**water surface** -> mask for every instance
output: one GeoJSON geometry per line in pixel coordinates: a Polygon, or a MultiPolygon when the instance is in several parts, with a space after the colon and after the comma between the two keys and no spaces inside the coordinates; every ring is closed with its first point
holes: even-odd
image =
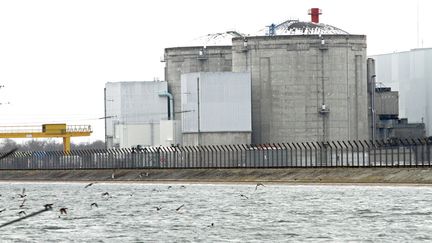
{"type": "Polygon", "coordinates": [[[185,242],[380,242],[432,241],[432,187],[422,186],[369,186],[347,185],[280,185],[270,184],[256,188],[254,184],[175,184],[97,183],[85,189],[86,183],[34,183],[0,182],[0,209],[6,209],[0,216],[0,224],[19,218],[18,213],[23,210],[28,214],[43,209],[44,204],[53,203],[53,210],[23,220],[14,224],[0,228],[0,238],[2,242],[185,242]],[[20,208],[23,200],[20,196],[24,187],[26,196],[24,206],[20,208]],[[67,215],[61,215],[58,210],[63,207],[68,208],[67,215]],[[98,207],[90,207],[91,203],[97,203],[98,207]],[[110,196],[102,196],[107,191],[110,196]]]}

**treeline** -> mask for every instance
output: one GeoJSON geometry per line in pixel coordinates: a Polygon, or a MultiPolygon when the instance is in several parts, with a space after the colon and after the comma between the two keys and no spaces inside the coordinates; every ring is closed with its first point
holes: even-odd
{"type": "MultiPolygon", "coordinates": [[[[63,143],[52,140],[29,140],[24,143],[20,144],[15,141],[11,139],[2,139],[0,142],[0,152],[10,151],[15,148],[18,148],[18,151],[63,151],[63,143]]],[[[77,150],[98,149],[105,149],[105,144],[102,140],[98,140],[91,143],[83,143],[77,144],[71,143],[71,150],[77,150]]]]}

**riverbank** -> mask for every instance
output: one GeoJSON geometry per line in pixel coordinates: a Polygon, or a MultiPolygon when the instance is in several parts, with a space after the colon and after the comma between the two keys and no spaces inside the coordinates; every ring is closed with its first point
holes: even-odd
{"type": "Polygon", "coordinates": [[[407,184],[432,184],[432,168],[291,168],[287,169],[283,169],[140,169],[102,170],[0,170],[0,180],[7,181],[100,181],[173,182],[262,182],[287,183],[384,183],[407,184]]]}

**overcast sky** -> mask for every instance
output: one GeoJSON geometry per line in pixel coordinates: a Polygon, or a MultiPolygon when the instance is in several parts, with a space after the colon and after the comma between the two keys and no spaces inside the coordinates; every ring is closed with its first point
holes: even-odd
{"type": "Polygon", "coordinates": [[[0,125],[40,125],[44,123],[91,124],[94,132],[91,138],[72,139],[72,142],[90,142],[104,138],[104,124],[101,118],[104,114],[103,90],[106,82],[127,81],[150,81],[156,78],[163,80],[163,70],[164,64],[160,62],[164,48],[181,46],[197,38],[208,34],[234,30],[244,33],[254,33],[272,23],[279,23],[288,19],[310,20],[306,10],[312,7],[320,7],[324,13],[320,17],[320,22],[336,26],[352,34],[367,34],[369,55],[408,50],[417,47],[432,47],[432,32],[427,29],[428,24],[432,23],[432,15],[427,13],[427,9],[432,9],[432,1],[424,0],[378,0],[333,0],[235,1],[229,0],[209,1],[201,0],[115,1],[82,1],[78,0],[68,1],[31,1],[0,1],[0,84],[6,86],[0,89],[0,125]]]}

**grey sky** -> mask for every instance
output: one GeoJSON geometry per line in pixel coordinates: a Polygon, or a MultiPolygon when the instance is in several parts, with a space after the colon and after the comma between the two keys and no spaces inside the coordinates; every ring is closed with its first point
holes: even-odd
{"type": "Polygon", "coordinates": [[[70,124],[89,124],[93,126],[94,136],[73,141],[78,142],[93,141],[104,137],[103,120],[97,119],[103,116],[103,90],[105,82],[152,80],[156,77],[163,80],[163,65],[160,61],[165,47],[181,46],[200,36],[230,30],[236,30],[243,33],[254,33],[272,23],[279,23],[290,18],[309,20],[307,10],[312,7],[322,8],[321,22],[333,25],[354,34],[366,34],[368,41],[368,54],[376,54],[407,50],[420,46],[432,47],[432,33],[427,30],[427,25],[432,22],[432,16],[425,11],[432,8],[432,1],[423,0],[415,1],[368,0],[356,1],[337,0],[273,1],[201,1],[197,0],[171,1],[166,0],[156,1],[76,1],[0,1],[0,84],[5,85],[0,91],[0,103],[11,102],[7,105],[0,105],[0,125],[40,124],[44,123],[63,122],[70,124]]]}

